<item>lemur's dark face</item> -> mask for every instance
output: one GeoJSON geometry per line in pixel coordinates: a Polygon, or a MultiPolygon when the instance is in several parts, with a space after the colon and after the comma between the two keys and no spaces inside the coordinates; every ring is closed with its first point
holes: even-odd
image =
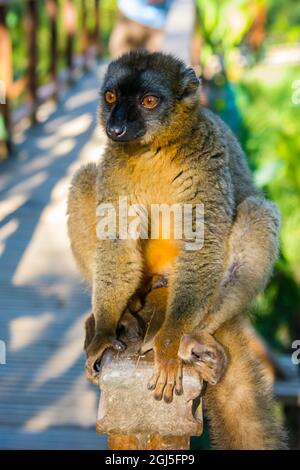
{"type": "Polygon", "coordinates": [[[110,64],[106,73],[101,93],[101,119],[109,138],[118,142],[128,142],[138,140],[145,142],[150,142],[152,137],[172,122],[175,106],[180,101],[190,99],[196,92],[199,82],[193,70],[187,67],[180,61],[171,56],[158,53],[134,52],[124,55],[110,64]]]}

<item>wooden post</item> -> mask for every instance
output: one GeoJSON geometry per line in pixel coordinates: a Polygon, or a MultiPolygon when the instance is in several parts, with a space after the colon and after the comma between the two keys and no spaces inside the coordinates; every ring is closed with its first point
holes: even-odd
{"type": "Polygon", "coordinates": [[[114,434],[108,436],[108,450],[188,450],[190,447],[190,435],[178,436],[161,436],[156,434],[151,436],[137,435],[118,435],[114,434]]]}
{"type": "Polygon", "coordinates": [[[202,431],[202,405],[200,396],[202,387],[202,382],[194,368],[189,366],[184,367],[183,382],[184,393],[180,396],[174,395],[172,403],[168,404],[163,401],[156,401],[147,388],[147,383],[153,372],[153,353],[148,353],[140,358],[138,353],[139,344],[131,343],[123,354],[115,357],[111,351],[107,352],[104,358],[104,362],[100,376],[99,384],[101,391],[97,424],[97,433],[108,434],[108,446],[110,450],[149,450],[157,449],[164,450],[189,449],[191,435],[200,435],[202,431]]]}
{"type": "Polygon", "coordinates": [[[13,77],[12,54],[12,48],[10,36],[6,24],[6,6],[0,1],[0,82],[0,116],[2,117],[4,126],[4,141],[0,142],[0,158],[3,158],[7,156],[11,148],[11,130],[10,107],[9,93],[13,77]]]}
{"type": "Polygon", "coordinates": [[[84,65],[86,68],[88,59],[89,39],[89,35],[87,25],[87,11],[86,0],[82,0],[81,2],[82,10],[82,45],[81,43],[82,52],[84,59],[84,65]]]}
{"type": "Polygon", "coordinates": [[[64,12],[64,19],[67,33],[66,56],[67,67],[69,71],[69,81],[72,82],[72,75],[74,64],[74,38],[76,23],[77,18],[75,4],[74,6],[73,0],[66,0],[64,12]]]}
{"type": "Polygon", "coordinates": [[[32,109],[31,114],[32,123],[36,121],[37,95],[37,39],[38,17],[37,3],[36,0],[28,0],[27,11],[27,18],[28,40],[28,67],[29,85],[28,89],[29,93],[29,101],[32,109]]]}
{"type": "Polygon", "coordinates": [[[47,5],[46,3],[48,13],[50,20],[50,73],[52,81],[56,83],[57,77],[57,65],[58,43],[57,17],[58,7],[57,0],[47,0],[47,5]]]}
{"type": "Polygon", "coordinates": [[[100,2],[99,0],[95,0],[95,21],[94,32],[93,37],[94,35],[94,41],[96,46],[97,56],[101,56],[103,52],[103,47],[101,35],[100,24],[100,2]]]}
{"type": "MultiPolygon", "coordinates": [[[[156,401],[147,387],[148,382],[153,372],[153,352],[140,356],[141,342],[131,342],[124,336],[120,338],[127,346],[125,352],[117,356],[110,349],[104,354],[100,373],[99,384],[101,392],[97,424],[97,433],[108,434],[109,450],[181,449],[189,449],[190,436],[202,434],[202,408],[201,393],[203,382],[194,368],[188,365],[184,366],[183,375],[183,394],[179,396],[174,393],[172,402],[156,401]]],[[[145,344],[149,344],[163,323],[167,306],[168,293],[167,288],[163,287],[154,290],[148,294],[143,310],[143,319],[146,326],[145,344]]]]}
{"type": "Polygon", "coordinates": [[[88,39],[87,20],[87,13],[86,0],[82,0],[81,3],[82,7],[82,44],[83,52],[87,52],[86,51],[88,47],[88,39]]]}

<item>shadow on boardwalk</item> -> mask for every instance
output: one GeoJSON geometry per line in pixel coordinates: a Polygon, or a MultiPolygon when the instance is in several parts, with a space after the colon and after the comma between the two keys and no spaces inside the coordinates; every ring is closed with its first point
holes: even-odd
{"type": "Polygon", "coordinates": [[[83,161],[99,159],[103,145],[103,137],[95,126],[99,86],[101,71],[95,69],[78,81],[56,110],[52,111],[45,107],[41,112],[45,121],[19,137],[15,156],[0,166],[0,340],[6,341],[7,349],[6,365],[0,365],[0,449],[99,449],[105,447],[105,439],[95,434],[95,428],[98,394],[96,387],[90,386],[84,378],[83,331],[83,321],[90,310],[90,295],[78,277],[76,268],[72,259],[66,232],[66,197],[70,179],[76,169],[83,161]]]}

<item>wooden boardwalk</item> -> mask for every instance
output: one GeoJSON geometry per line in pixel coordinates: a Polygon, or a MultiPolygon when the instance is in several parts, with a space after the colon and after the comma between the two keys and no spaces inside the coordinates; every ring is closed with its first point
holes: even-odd
{"type": "Polygon", "coordinates": [[[98,390],[84,379],[83,330],[83,321],[90,309],[90,295],[80,280],[72,258],[66,233],[66,195],[71,176],[82,162],[99,158],[103,144],[103,137],[95,127],[98,96],[101,70],[96,68],[75,85],[56,110],[51,110],[49,105],[40,110],[44,123],[36,126],[26,133],[18,135],[17,155],[0,166],[0,340],[5,341],[7,348],[6,365],[0,365],[0,449],[105,449],[106,439],[95,434],[95,425],[98,400],[98,390]]]}

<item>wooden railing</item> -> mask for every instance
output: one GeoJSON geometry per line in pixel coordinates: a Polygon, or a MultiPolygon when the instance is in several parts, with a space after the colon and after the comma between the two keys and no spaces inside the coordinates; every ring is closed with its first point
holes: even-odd
{"type": "Polygon", "coordinates": [[[80,9],[80,18],[78,18],[78,7],[79,1],[69,0],[0,0],[0,152],[0,158],[9,154],[12,146],[12,129],[24,117],[28,116],[33,124],[36,120],[37,110],[40,104],[51,97],[55,98],[63,82],[71,83],[78,68],[85,68],[92,57],[100,56],[102,49],[100,30],[100,0],[81,0],[80,9]],[[27,71],[20,78],[14,79],[13,61],[12,32],[7,20],[9,9],[19,4],[25,5],[25,11],[24,26],[26,35],[27,61],[27,71]],[[43,7],[48,17],[49,33],[49,66],[47,83],[39,87],[39,76],[38,69],[39,63],[38,44],[39,6],[43,7]],[[66,38],[63,52],[59,51],[59,20],[63,26],[66,38]],[[66,69],[59,71],[58,60],[62,53],[66,69]],[[75,40],[80,42],[80,54],[75,53],[75,40]],[[93,24],[92,30],[88,25],[89,15],[93,16],[92,20],[93,24]],[[13,106],[16,100],[21,101],[21,106],[13,106]]]}

